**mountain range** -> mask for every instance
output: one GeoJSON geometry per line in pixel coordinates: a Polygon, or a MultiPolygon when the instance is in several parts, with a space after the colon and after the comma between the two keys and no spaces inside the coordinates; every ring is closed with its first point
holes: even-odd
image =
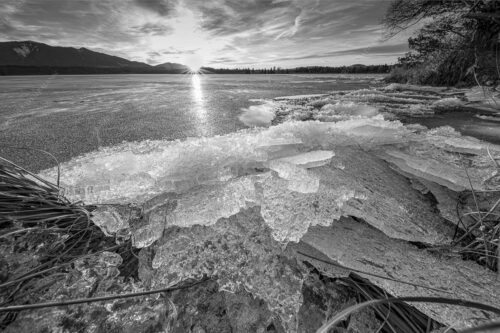
{"type": "Polygon", "coordinates": [[[189,71],[188,67],[181,64],[173,63],[166,63],[155,66],[140,62],[132,61],[126,59],[97,52],[84,48],[62,47],[49,45],[32,41],[12,41],[10,42],[0,42],[0,75],[33,74],[102,74],[135,73],[185,73],[189,71]]]}
{"type": "MultiPolygon", "coordinates": [[[[168,62],[154,66],[142,62],[132,61],[119,57],[113,56],[83,48],[53,46],[33,41],[12,41],[8,42],[0,42],[0,75],[39,75],[62,74],[178,74],[190,72],[188,67],[181,64],[168,62]]],[[[202,67],[202,72],[208,74],[264,74],[319,73],[323,74],[368,73],[389,73],[391,65],[370,65],[356,64],[349,66],[334,67],[316,66],[310,66],[285,69],[273,67],[260,69],[244,68],[218,68],[202,67]]]]}

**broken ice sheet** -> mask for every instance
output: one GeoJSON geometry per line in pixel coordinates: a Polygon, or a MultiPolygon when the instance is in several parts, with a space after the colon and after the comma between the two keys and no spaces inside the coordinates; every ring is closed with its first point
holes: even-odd
{"type": "Polygon", "coordinates": [[[128,235],[128,230],[129,226],[128,221],[132,216],[133,212],[130,208],[117,206],[104,205],[102,206],[98,206],[92,213],[92,219],[93,223],[99,227],[103,232],[107,236],[112,236],[116,235],[119,231],[125,231],[128,235]]]}
{"type": "MultiPolygon", "coordinates": [[[[289,122],[265,129],[247,129],[226,135],[207,138],[192,138],[181,141],[150,141],[126,143],[113,147],[104,148],[73,159],[61,165],[61,186],[67,189],[65,196],[72,201],[82,200],[87,204],[143,202],[167,191],[183,193],[197,186],[227,181],[239,175],[231,172],[235,167],[244,169],[246,165],[255,166],[273,159],[287,157],[308,151],[322,149],[331,150],[338,146],[364,145],[368,147],[405,141],[405,136],[410,132],[399,122],[386,121],[380,115],[372,118],[367,118],[331,123],[323,123],[314,121],[302,122],[289,122]]],[[[41,177],[52,180],[57,178],[57,168],[40,172],[41,177]]]]}
{"type": "Polygon", "coordinates": [[[404,172],[436,183],[455,191],[471,190],[471,186],[476,190],[485,190],[494,189],[498,186],[488,181],[497,173],[496,166],[490,156],[499,156],[500,148],[495,145],[490,145],[475,139],[460,136],[450,135],[449,131],[445,131],[446,135],[440,134],[443,130],[437,129],[420,134],[411,144],[398,150],[390,148],[379,154],[383,159],[395,165],[404,172]]]}
{"type": "Polygon", "coordinates": [[[156,214],[150,225],[134,231],[134,238],[139,240],[135,246],[145,247],[161,237],[164,228],[172,226],[189,227],[196,225],[212,225],[222,218],[226,218],[252,206],[260,206],[262,217],[272,231],[273,237],[281,242],[298,241],[311,225],[328,225],[343,215],[351,215],[361,217],[373,226],[383,231],[391,237],[434,244],[440,244],[449,240],[448,235],[441,225],[439,218],[424,197],[416,194],[409,184],[406,178],[398,174],[375,155],[351,148],[339,148],[335,165],[327,165],[309,169],[305,169],[292,164],[275,160],[269,164],[271,171],[252,175],[242,176],[224,183],[201,186],[175,197],[175,208],[163,212],[158,208],[153,208],[149,214],[156,214]],[[339,162],[344,166],[344,170],[339,170],[336,166],[339,162]]]}
{"type": "Polygon", "coordinates": [[[302,140],[294,137],[279,137],[263,143],[257,146],[256,150],[262,152],[266,159],[280,158],[280,157],[292,155],[298,153],[303,144],[302,140]]]}
{"type": "MultiPolygon", "coordinates": [[[[470,188],[464,169],[458,166],[453,166],[442,163],[436,160],[423,158],[406,154],[400,151],[392,150],[387,150],[385,153],[380,155],[385,160],[395,165],[403,171],[413,175],[439,184],[455,191],[462,191],[470,188]]],[[[480,183],[473,179],[473,184],[477,189],[480,183]]]]}
{"type": "Polygon", "coordinates": [[[500,146],[498,145],[485,142],[473,137],[463,136],[453,128],[449,126],[442,126],[437,128],[431,129],[422,133],[421,137],[415,140],[432,145],[437,148],[445,149],[450,152],[455,152],[456,155],[464,153],[464,154],[487,155],[488,150],[494,154],[500,153],[500,146]]]}
{"type": "Polygon", "coordinates": [[[332,223],[334,219],[339,218],[342,214],[342,207],[347,200],[357,197],[355,191],[342,187],[329,191],[319,190],[318,193],[304,193],[290,189],[287,180],[277,177],[271,173],[255,176],[256,180],[256,187],[259,191],[261,196],[260,203],[262,216],[268,225],[273,231],[273,237],[280,242],[297,241],[306,233],[310,225],[328,225],[332,223]]]}
{"type": "MultiPolygon", "coordinates": [[[[212,225],[222,218],[227,218],[236,214],[242,210],[256,206],[262,206],[262,215],[266,223],[271,229],[274,235],[280,242],[297,241],[307,230],[309,226],[317,224],[328,225],[335,216],[339,217],[342,212],[341,208],[346,201],[357,196],[355,191],[342,187],[326,193],[317,194],[319,186],[319,179],[314,175],[306,175],[312,180],[313,186],[302,179],[289,181],[272,172],[242,177],[225,183],[209,186],[203,186],[189,192],[176,196],[176,208],[166,211],[161,206],[152,210],[149,214],[155,218],[150,220],[150,224],[134,231],[135,247],[147,247],[162,236],[164,228],[175,226],[187,228],[196,225],[212,225]]],[[[305,169],[289,165],[303,172],[308,173],[305,169]]]]}
{"type": "MultiPolygon", "coordinates": [[[[497,307],[500,306],[500,284],[495,273],[471,261],[465,261],[459,256],[448,256],[422,249],[408,242],[396,240],[369,226],[364,223],[348,218],[344,218],[328,228],[320,227],[311,228],[301,241],[335,262],[356,269],[391,277],[396,280],[409,282],[445,291],[443,292],[412,286],[392,280],[370,277],[371,281],[396,297],[409,296],[422,296],[445,297],[474,300],[497,307]]],[[[415,303],[415,307],[443,323],[457,327],[467,327],[474,323],[485,322],[492,319],[491,314],[470,308],[428,303],[415,303]]]]}
{"type": "Polygon", "coordinates": [[[293,164],[305,168],[310,168],[319,167],[328,164],[335,155],[334,151],[316,150],[317,151],[312,151],[304,153],[278,159],[278,161],[293,164]]]}
{"type": "Polygon", "coordinates": [[[302,193],[314,193],[318,191],[319,185],[319,179],[313,175],[309,173],[306,169],[299,167],[292,163],[284,162],[281,160],[272,160],[267,165],[270,169],[277,172],[280,178],[287,180],[288,182],[286,187],[290,190],[302,193]]]}
{"type": "Polygon", "coordinates": [[[321,117],[326,117],[331,116],[333,117],[338,116],[350,118],[363,117],[371,117],[375,116],[379,114],[377,108],[371,106],[353,102],[339,102],[335,104],[326,104],[320,109],[320,113],[321,117]]]}
{"type": "Polygon", "coordinates": [[[227,218],[237,213],[242,209],[251,206],[258,202],[254,186],[250,177],[242,177],[225,183],[212,186],[204,186],[179,197],[176,209],[166,217],[166,223],[170,226],[190,227],[194,225],[210,225],[216,223],[219,218],[227,218]]]}

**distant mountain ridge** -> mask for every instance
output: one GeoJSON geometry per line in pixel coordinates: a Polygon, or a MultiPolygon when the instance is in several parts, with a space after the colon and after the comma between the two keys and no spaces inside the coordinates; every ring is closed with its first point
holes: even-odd
{"type": "MultiPolygon", "coordinates": [[[[40,75],[63,74],[181,74],[191,72],[188,67],[181,64],[168,62],[154,66],[142,62],[132,61],[123,58],[102,53],[83,48],[53,46],[33,41],[11,41],[7,42],[0,42],[0,75],[40,75]]],[[[290,68],[281,68],[277,67],[260,69],[246,68],[220,68],[202,67],[201,72],[205,74],[289,74],[296,73],[319,74],[332,73],[330,74],[388,73],[392,67],[391,65],[371,65],[356,64],[349,66],[334,67],[322,66],[313,66],[290,68]]]]}
{"type": "Polygon", "coordinates": [[[30,41],[24,41],[20,42],[6,42],[0,43],[0,65],[28,66],[41,66],[64,67],[126,67],[149,68],[152,67],[144,63],[131,61],[118,57],[92,51],[85,48],[81,48],[50,46],[46,44],[30,41]]]}
{"type": "Polygon", "coordinates": [[[186,72],[187,67],[181,64],[169,63],[156,66],[152,66],[142,62],[132,61],[119,57],[97,52],[84,48],[80,48],[53,46],[32,41],[13,41],[9,42],[0,42],[0,74],[50,74],[54,73],[67,74],[131,73],[181,73],[186,72]]]}

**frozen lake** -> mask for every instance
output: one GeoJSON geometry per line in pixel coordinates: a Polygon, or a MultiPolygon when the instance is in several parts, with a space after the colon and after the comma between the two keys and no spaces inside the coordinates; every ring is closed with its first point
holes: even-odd
{"type": "MultiPolygon", "coordinates": [[[[182,139],[188,137],[210,136],[226,134],[247,127],[238,119],[243,109],[259,103],[254,99],[266,99],[280,96],[330,92],[336,90],[351,90],[365,88],[375,84],[382,76],[376,75],[157,75],[83,75],[77,76],[28,76],[4,77],[0,79],[0,142],[5,145],[39,148],[51,152],[62,162],[73,157],[96,149],[103,146],[110,146],[126,141],[142,141],[148,139],[182,139]]],[[[0,154],[34,170],[52,166],[53,162],[44,156],[34,158],[30,152],[0,148],[0,154]]]]}
{"type": "MultiPolygon", "coordinates": [[[[0,81],[0,154],[32,170],[37,171],[54,165],[54,161],[47,157],[30,151],[5,148],[9,146],[39,148],[50,152],[62,162],[91,151],[131,141],[184,139],[188,137],[209,137],[231,133],[247,127],[239,118],[250,108],[259,117],[266,118],[269,112],[260,110],[258,106],[275,97],[359,91],[361,95],[355,95],[351,100],[355,105],[350,107],[355,110],[370,102],[363,94],[364,89],[382,86],[383,75],[315,75],[91,75],[69,76],[30,76],[2,77],[0,81]]],[[[464,134],[499,143],[498,119],[479,119],[470,112],[454,112],[449,114],[427,115],[423,117],[402,119],[406,122],[421,123],[429,127],[450,125],[464,134]]],[[[417,112],[421,105],[410,95],[398,100],[402,106],[412,106],[417,112]]],[[[394,100],[378,101],[376,106],[379,110],[394,105],[394,100]]]]}

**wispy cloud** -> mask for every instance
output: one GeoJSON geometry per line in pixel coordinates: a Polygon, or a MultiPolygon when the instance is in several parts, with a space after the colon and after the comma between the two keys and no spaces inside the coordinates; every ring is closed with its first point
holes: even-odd
{"type": "Polygon", "coordinates": [[[175,10],[178,4],[178,0],[133,0],[139,6],[149,10],[162,16],[166,16],[175,15],[175,10]]]}
{"type": "Polygon", "coordinates": [[[404,36],[388,41],[382,41],[383,28],[380,23],[388,4],[387,0],[210,0],[80,0],[76,1],[60,0],[3,0],[0,4],[0,40],[34,40],[56,45],[84,47],[155,64],[162,62],[181,62],[194,55],[201,58],[207,65],[232,66],[279,66],[288,67],[306,65],[338,65],[358,62],[371,63],[392,62],[406,50],[404,36]]]}
{"type": "Polygon", "coordinates": [[[130,31],[137,34],[142,35],[153,35],[157,36],[162,35],[167,35],[173,31],[173,27],[163,24],[153,23],[149,22],[138,26],[132,27],[130,31]]]}

